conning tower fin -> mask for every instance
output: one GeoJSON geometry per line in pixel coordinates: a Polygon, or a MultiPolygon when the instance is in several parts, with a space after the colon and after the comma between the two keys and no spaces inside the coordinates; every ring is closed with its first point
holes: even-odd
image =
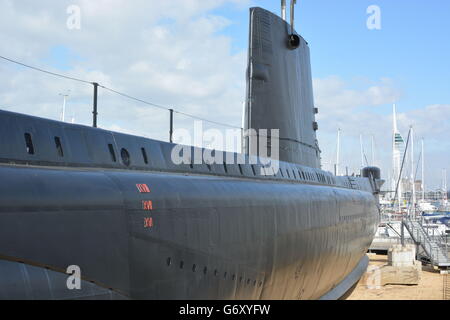
{"type": "MultiPolygon", "coordinates": [[[[258,153],[259,129],[267,129],[269,134],[271,129],[279,129],[280,143],[280,149],[279,156],[280,160],[308,166],[320,169],[320,151],[316,137],[317,124],[315,118],[317,110],[314,106],[309,47],[306,41],[295,32],[294,28],[281,18],[274,14],[261,8],[250,8],[250,28],[247,77],[247,98],[244,115],[244,130],[243,153],[250,154],[258,153]]],[[[270,151],[270,139],[262,136],[268,145],[270,151]]],[[[291,12],[291,25],[295,15],[291,12]]],[[[291,3],[291,11],[293,10],[293,3],[291,3]]]]}

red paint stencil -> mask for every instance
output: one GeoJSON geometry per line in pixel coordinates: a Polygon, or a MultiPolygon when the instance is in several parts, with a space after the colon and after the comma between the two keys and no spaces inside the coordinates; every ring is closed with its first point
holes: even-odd
{"type": "Polygon", "coordinates": [[[153,206],[152,201],[142,201],[143,206],[143,210],[149,211],[153,210],[153,206]]]}
{"type": "Polygon", "coordinates": [[[150,218],[144,218],[144,228],[152,228],[153,226],[153,220],[150,216],[150,218]]]}
{"type": "Polygon", "coordinates": [[[151,192],[149,188],[146,184],[136,184],[136,186],[140,193],[149,193],[151,192]]]}

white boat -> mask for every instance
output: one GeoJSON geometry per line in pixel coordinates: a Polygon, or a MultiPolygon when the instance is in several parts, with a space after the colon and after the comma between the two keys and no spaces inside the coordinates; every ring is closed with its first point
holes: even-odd
{"type": "Polygon", "coordinates": [[[420,200],[417,205],[417,208],[422,212],[427,212],[425,213],[433,212],[437,211],[438,208],[430,203],[430,202],[424,200],[420,200]]]}

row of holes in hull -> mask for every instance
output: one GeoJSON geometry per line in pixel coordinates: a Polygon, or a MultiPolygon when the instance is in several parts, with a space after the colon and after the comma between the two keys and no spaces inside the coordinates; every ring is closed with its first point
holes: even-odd
{"type": "MultiPolygon", "coordinates": [[[[239,278],[239,283],[243,283],[243,282],[249,285],[253,284],[253,286],[259,285],[260,288],[263,284],[261,280],[258,284],[257,280],[253,280],[253,282],[251,278],[245,279],[241,276],[239,278]]],[[[227,280],[228,278],[234,282],[237,278],[236,274],[229,274],[226,270],[223,274],[223,279],[227,280]]],[[[172,266],[172,258],[168,257],[166,261],[167,266],[170,267],[172,266]]],[[[197,272],[199,268],[196,264],[193,264],[191,268],[192,272],[197,272]]],[[[220,273],[216,268],[212,273],[215,277],[219,277],[220,273]]],[[[179,266],[180,269],[184,269],[185,265],[184,261],[180,261],[179,266]]],[[[205,266],[202,271],[205,276],[208,274],[208,268],[205,266]]]]}
{"type": "MultiPolygon", "coordinates": [[[[282,177],[290,179],[310,181],[318,181],[327,184],[334,184],[333,178],[320,173],[315,173],[305,172],[298,169],[287,169],[279,168],[282,177]]],[[[30,133],[25,133],[26,150],[28,154],[33,155],[35,154],[35,146],[34,148],[32,137],[30,133]]],[[[122,162],[125,166],[131,166],[131,158],[128,149],[122,148],[120,154],[122,162]]],[[[64,157],[64,152],[60,137],[55,136],[54,139],[56,150],[59,157],[64,157]]],[[[116,163],[117,159],[115,150],[113,144],[108,144],[108,148],[112,162],[116,163]]],[[[141,148],[142,157],[145,164],[149,164],[149,159],[145,148],[141,148]]],[[[243,169],[241,164],[237,164],[241,175],[244,175],[243,169]]],[[[251,165],[252,172],[254,176],[257,176],[256,170],[254,165],[251,165]]],[[[228,173],[228,168],[226,163],[224,161],[223,166],[225,173],[228,173]]],[[[212,171],[211,164],[206,164],[207,168],[212,171]]],[[[194,165],[191,163],[189,168],[194,169],[194,165]]],[[[272,167],[273,175],[277,175],[272,167]]]]}

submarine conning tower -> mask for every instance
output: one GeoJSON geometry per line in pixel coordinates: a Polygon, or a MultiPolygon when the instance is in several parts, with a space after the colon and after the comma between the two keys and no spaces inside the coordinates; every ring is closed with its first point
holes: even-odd
{"type": "Polygon", "coordinates": [[[320,168],[320,151],[316,136],[317,125],[315,118],[317,110],[314,106],[309,47],[307,42],[294,31],[293,24],[293,5],[296,1],[291,1],[291,24],[287,23],[284,19],[262,8],[250,8],[250,29],[247,76],[247,96],[244,115],[244,130],[243,153],[252,154],[259,153],[258,141],[262,138],[271,154],[270,135],[271,129],[279,129],[279,160],[303,165],[315,168],[320,168]],[[267,129],[267,135],[260,129],[267,129]]]}

